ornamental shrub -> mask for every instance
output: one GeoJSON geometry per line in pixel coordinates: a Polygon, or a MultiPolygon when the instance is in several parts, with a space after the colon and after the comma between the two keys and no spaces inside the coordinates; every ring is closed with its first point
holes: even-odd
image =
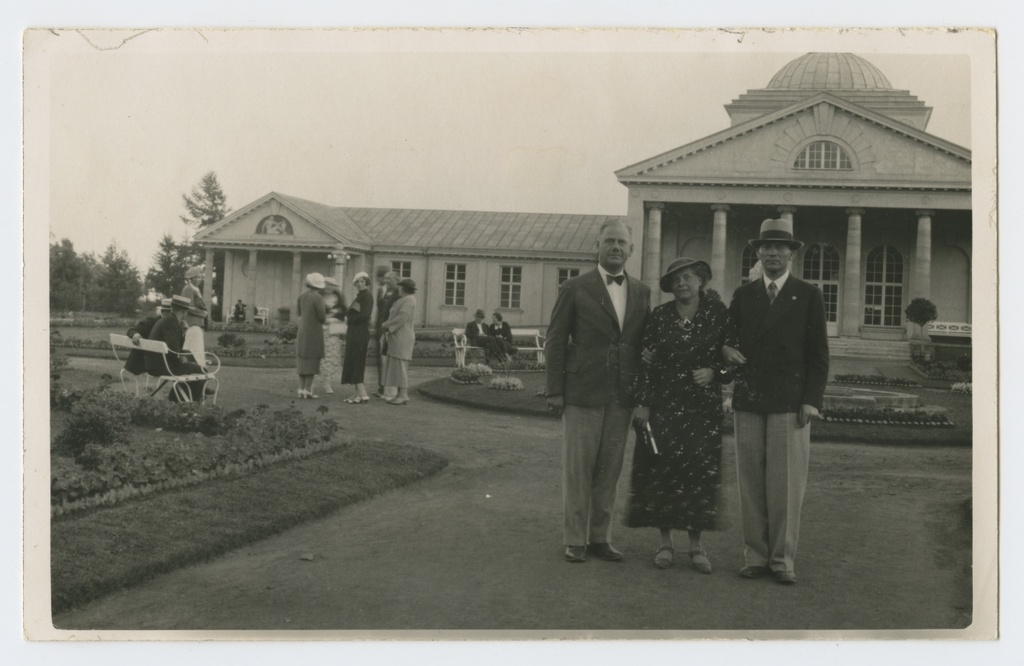
{"type": "Polygon", "coordinates": [[[464,383],[479,383],[480,374],[468,367],[462,367],[460,368],[455,368],[450,375],[453,380],[464,383]]]}
{"type": "Polygon", "coordinates": [[[136,399],[133,395],[115,391],[102,390],[84,395],[71,406],[71,416],[64,430],[55,442],[55,453],[76,457],[80,456],[90,443],[104,446],[129,440],[133,403],[136,399]]]}
{"type": "Polygon", "coordinates": [[[246,343],[244,339],[233,333],[228,332],[222,334],[217,337],[218,346],[225,348],[244,347],[246,343]]]}

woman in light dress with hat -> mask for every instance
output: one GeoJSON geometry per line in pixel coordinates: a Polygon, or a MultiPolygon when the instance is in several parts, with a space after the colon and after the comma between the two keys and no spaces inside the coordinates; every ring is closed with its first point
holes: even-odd
{"type": "Polygon", "coordinates": [[[305,283],[307,289],[299,298],[297,304],[297,313],[299,318],[296,345],[297,369],[300,381],[300,386],[297,392],[300,399],[318,398],[312,391],[314,376],[320,373],[320,365],[325,353],[324,335],[323,326],[326,320],[326,306],[320,292],[326,285],[323,275],[319,273],[311,273],[306,276],[305,283]]]}
{"type": "Polygon", "coordinates": [[[723,410],[721,385],[730,379],[721,355],[722,347],[731,340],[727,308],[721,301],[704,294],[712,272],[706,262],[682,256],[671,263],[660,281],[661,289],[676,298],[653,309],[645,324],[641,349],[653,351],[651,362],[641,364],[634,386],[637,422],[649,422],[657,453],[640,440],[635,447],[626,526],[634,527],[657,527],[662,541],[655,552],[654,564],[659,568],[671,567],[675,551],[672,530],[688,531],[688,554],[692,566],[702,573],[712,573],[711,564],[701,540],[702,533],[716,528],[721,477],[721,453],[723,410]]]}
{"type": "Polygon", "coordinates": [[[321,372],[319,376],[323,384],[324,392],[328,394],[333,394],[333,384],[340,382],[342,370],[342,342],[345,313],[347,309],[346,300],[342,292],[338,281],[329,276],[324,276],[325,288],[322,293],[324,299],[327,319],[324,328],[325,354],[321,367],[321,372]]]}
{"type": "Polygon", "coordinates": [[[384,379],[385,395],[394,395],[385,401],[392,405],[400,406],[408,404],[408,365],[412,358],[415,340],[414,323],[416,307],[415,293],[417,288],[415,282],[408,277],[398,281],[399,297],[391,306],[389,317],[382,325],[386,335],[388,360],[387,373],[384,379]]]}

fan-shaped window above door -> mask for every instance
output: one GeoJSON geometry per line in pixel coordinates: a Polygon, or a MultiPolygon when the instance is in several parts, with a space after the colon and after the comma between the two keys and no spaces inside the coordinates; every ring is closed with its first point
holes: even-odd
{"type": "Polygon", "coordinates": [[[815,141],[803,148],[798,155],[792,167],[796,169],[819,170],[852,170],[852,163],[848,154],[842,147],[835,143],[827,141],[815,141]]]}

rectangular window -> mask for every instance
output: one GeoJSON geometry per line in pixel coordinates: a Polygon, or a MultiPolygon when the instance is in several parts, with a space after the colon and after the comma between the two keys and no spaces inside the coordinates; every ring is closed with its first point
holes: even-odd
{"type": "Polygon", "coordinates": [[[560,286],[569,279],[580,275],[580,268],[558,268],[558,286],[560,286]]]}
{"type": "Polygon", "coordinates": [[[838,286],[838,284],[825,283],[820,285],[822,291],[826,317],[826,321],[833,323],[837,322],[838,286]]]}
{"type": "Polygon", "coordinates": [[[445,289],[444,304],[448,305],[461,306],[465,304],[466,276],[466,264],[445,264],[445,289]]]}
{"type": "Polygon", "coordinates": [[[501,266],[500,295],[500,308],[516,309],[520,308],[521,300],[522,276],[522,266],[501,266]]]}
{"type": "Polygon", "coordinates": [[[406,278],[411,278],[411,261],[391,261],[391,270],[397,274],[399,279],[406,278]]]}

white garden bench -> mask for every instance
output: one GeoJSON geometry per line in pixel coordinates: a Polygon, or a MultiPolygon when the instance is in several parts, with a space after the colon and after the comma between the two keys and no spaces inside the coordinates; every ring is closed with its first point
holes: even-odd
{"type": "MultiPolygon", "coordinates": [[[[149,395],[154,395],[167,383],[171,384],[171,389],[183,402],[192,402],[193,398],[188,383],[201,380],[213,383],[214,391],[212,395],[212,401],[215,405],[220,383],[216,376],[220,368],[220,360],[216,355],[209,352],[205,353],[204,366],[212,368],[206,372],[177,375],[172,372],[167,362],[167,353],[175,354],[186,361],[193,355],[189,352],[183,353],[171,352],[165,342],[141,339],[137,342],[125,335],[110,334],[110,342],[116,359],[123,363],[132,349],[160,354],[164,364],[165,374],[153,375],[146,373],[146,389],[149,390],[150,376],[159,381],[157,385],[149,395]],[[126,358],[122,359],[119,350],[125,354],[126,358]]],[[[120,371],[122,386],[126,392],[131,392],[125,380],[126,370],[122,367],[120,371]]],[[[139,376],[131,376],[135,383],[135,394],[139,394],[139,376]]]]}
{"type": "MultiPolygon", "coordinates": [[[[522,338],[532,338],[534,345],[525,347],[516,345],[519,352],[535,352],[537,363],[544,363],[544,337],[539,329],[533,328],[511,328],[513,339],[522,338]]],[[[482,348],[467,344],[467,339],[463,328],[452,328],[455,352],[455,362],[457,367],[465,367],[466,350],[482,348]]]]}

